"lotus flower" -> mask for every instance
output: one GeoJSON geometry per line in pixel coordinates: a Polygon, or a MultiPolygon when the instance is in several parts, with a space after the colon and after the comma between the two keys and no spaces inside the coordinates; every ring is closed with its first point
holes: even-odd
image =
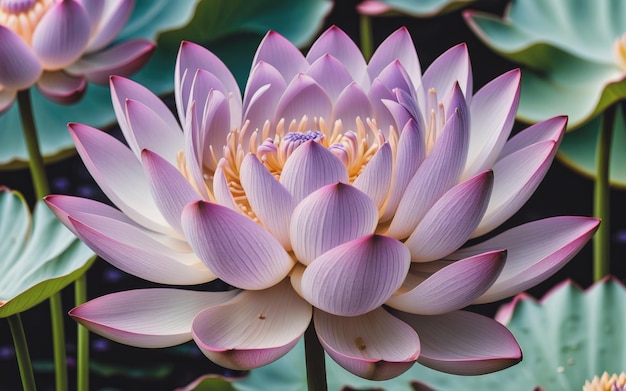
{"type": "Polygon", "coordinates": [[[142,39],[129,40],[115,45],[110,45],[125,24],[132,10],[134,0],[1,0],[0,5],[0,113],[8,109],[15,99],[17,91],[29,88],[36,84],[40,92],[50,100],[60,103],[72,103],[80,99],[85,90],[87,81],[106,84],[110,74],[130,74],[137,70],[146,62],[155,46],[150,42],[142,39]]]}
{"type": "Polygon", "coordinates": [[[183,130],[166,106],[146,88],[117,76],[110,80],[113,104],[128,146],[104,132],[78,123],[69,126],[83,161],[104,192],[119,209],[90,200],[58,195],[46,198],[58,217],[95,251],[114,266],[149,281],[174,285],[202,284],[217,278],[233,286],[233,291],[213,292],[165,288],[134,290],[99,297],[70,311],[75,320],[113,340],[140,347],[168,347],[193,339],[206,356],[222,366],[239,369],[257,368],[278,359],[296,344],[311,321],[326,352],[348,371],[369,379],[389,379],[405,371],[417,361],[442,371],[465,374],[490,372],[515,364],[522,355],[510,331],[487,317],[459,310],[470,304],[499,300],[533,286],[559,269],[584,245],[598,225],[598,220],[580,217],[556,217],[519,226],[485,241],[464,247],[467,240],[487,233],[511,216],[533,192],[553,158],[566,121],[562,116],[537,124],[509,140],[518,95],[519,71],[506,73],[473,94],[470,65],[466,45],[458,45],[440,56],[423,75],[412,40],[404,27],[386,38],[367,65],[355,44],[336,26],[322,34],[305,56],[276,32],[268,33],[258,48],[242,99],[235,79],[215,55],[194,43],[183,42],[177,59],[175,99],[183,130]]]}

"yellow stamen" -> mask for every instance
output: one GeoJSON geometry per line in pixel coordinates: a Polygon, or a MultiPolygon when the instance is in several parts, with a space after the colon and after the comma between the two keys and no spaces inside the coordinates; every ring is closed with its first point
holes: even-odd
{"type": "Polygon", "coordinates": [[[21,37],[26,43],[31,44],[33,33],[37,25],[43,16],[58,0],[34,0],[28,1],[0,0],[0,23],[14,32],[21,37]]]}
{"type": "Polygon", "coordinates": [[[615,374],[609,377],[609,373],[604,372],[601,377],[595,376],[594,377],[591,382],[588,379],[585,383],[583,387],[583,391],[624,391],[626,388],[626,375],[623,371],[619,376],[615,374]]]}

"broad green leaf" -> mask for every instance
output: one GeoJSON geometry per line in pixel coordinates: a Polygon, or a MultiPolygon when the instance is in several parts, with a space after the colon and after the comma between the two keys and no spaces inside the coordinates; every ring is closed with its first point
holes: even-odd
{"type": "MultiPolygon", "coordinates": [[[[475,1],[476,0],[422,0],[418,1],[412,0],[376,0],[373,2],[386,6],[387,10],[381,15],[392,15],[397,13],[404,14],[415,17],[431,17],[442,14],[448,13],[463,7],[475,1]]],[[[364,1],[366,4],[368,1],[364,1]]]]}
{"type": "Polygon", "coordinates": [[[228,380],[222,377],[215,375],[206,375],[197,379],[186,387],[178,389],[174,391],[236,391],[236,389],[233,385],[232,381],[233,379],[228,380]]]}
{"type": "Polygon", "coordinates": [[[93,252],[76,238],[54,215],[42,201],[37,202],[32,218],[24,199],[18,194],[5,189],[0,192],[0,271],[0,319],[27,310],[53,295],[83,274],[90,266],[95,258],[93,252]]]}

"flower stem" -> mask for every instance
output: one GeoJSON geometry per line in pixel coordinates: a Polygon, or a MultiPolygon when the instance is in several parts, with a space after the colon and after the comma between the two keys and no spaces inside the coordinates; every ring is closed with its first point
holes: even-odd
{"type": "Polygon", "coordinates": [[[594,281],[598,281],[609,273],[610,255],[609,257],[610,245],[610,225],[609,221],[610,211],[610,194],[609,177],[611,142],[616,114],[617,104],[613,104],[604,112],[596,152],[596,177],[594,193],[594,216],[598,218],[602,221],[597,232],[593,238],[594,264],[594,281]]]}
{"type": "MultiPolygon", "coordinates": [[[[77,326],[77,391],[89,391],[89,333],[88,329],[79,324],[77,326]]],[[[75,305],[77,306],[86,302],[87,296],[87,287],[86,274],[82,274],[74,283],[75,293],[75,305]]]]}
{"type": "Polygon", "coordinates": [[[373,51],[373,33],[372,29],[371,18],[367,15],[360,15],[359,25],[360,33],[360,39],[361,51],[363,54],[366,61],[369,61],[373,51]]]}
{"type": "Polygon", "coordinates": [[[36,389],[35,381],[26,339],[20,315],[18,314],[7,317],[14,343],[23,389],[25,391],[35,391],[36,389]]]}
{"type": "MultiPolygon", "coordinates": [[[[37,199],[40,199],[49,194],[49,187],[38,139],[32,108],[30,96],[30,89],[18,91],[18,105],[22,124],[23,132],[29,154],[29,165],[33,184],[37,199]]],[[[59,291],[49,298],[52,325],[56,386],[56,391],[64,391],[68,389],[65,341],[61,295],[59,291]]]]}
{"type": "Polygon", "coordinates": [[[304,335],[305,343],[306,366],[308,390],[311,391],[326,391],[327,389],[326,371],[325,364],[325,356],[324,351],[318,339],[312,320],[304,335]]]}

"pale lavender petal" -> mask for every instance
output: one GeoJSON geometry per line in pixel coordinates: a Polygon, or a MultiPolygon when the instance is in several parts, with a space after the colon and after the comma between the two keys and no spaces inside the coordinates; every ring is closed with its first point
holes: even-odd
{"type": "Polygon", "coordinates": [[[390,133],[389,127],[392,126],[397,130],[399,129],[394,117],[387,107],[384,102],[386,100],[394,100],[396,95],[390,91],[380,80],[376,79],[373,82],[371,87],[368,92],[368,97],[374,110],[376,123],[385,136],[388,137],[390,133]]]}
{"type": "Polygon", "coordinates": [[[274,121],[275,123],[284,118],[287,125],[293,121],[299,122],[306,115],[311,122],[315,118],[322,118],[327,121],[331,118],[332,112],[332,103],[329,97],[320,85],[316,83],[314,79],[303,74],[298,74],[286,88],[277,106],[274,121]]]}
{"type": "Polygon", "coordinates": [[[66,68],[68,73],[78,75],[83,75],[90,81],[98,84],[105,85],[108,83],[111,75],[127,76],[132,74],[139,70],[149,59],[155,49],[155,45],[151,41],[139,39],[125,41],[101,51],[85,55],[76,62],[66,68]]]}
{"type": "Polygon", "coordinates": [[[237,205],[230,190],[224,171],[221,164],[218,165],[214,174],[212,185],[213,183],[213,194],[217,203],[230,209],[237,212],[241,212],[241,209],[237,205]]]}
{"type": "Polygon", "coordinates": [[[91,28],[92,36],[98,28],[98,24],[102,17],[106,3],[113,3],[110,1],[104,1],[82,0],[77,0],[85,9],[89,17],[91,28]]]}
{"type": "Polygon", "coordinates": [[[468,125],[464,120],[464,115],[457,109],[457,113],[448,119],[442,132],[430,153],[421,164],[407,186],[399,204],[387,234],[397,238],[404,238],[410,235],[426,213],[442,195],[456,184],[465,163],[469,136],[468,125]]]}
{"type": "MultiPolygon", "coordinates": [[[[244,96],[244,121],[250,121],[247,125],[247,131],[242,141],[242,145],[247,146],[251,133],[255,131],[261,132],[262,131],[266,121],[273,121],[275,109],[286,87],[286,84],[279,72],[271,65],[264,62],[259,62],[251,72],[246,88],[244,96]]],[[[271,131],[267,137],[274,137],[275,133],[271,131]]]]}
{"type": "Polygon", "coordinates": [[[347,34],[339,28],[335,26],[331,26],[315,41],[309,50],[306,57],[309,63],[313,63],[324,55],[328,54],[339,60],[351,74],[351,78],[360,86],[365,89],[369,86],[369,78],[367,72],[367,66],[361,51],[347,34]]]}
{"type": "Polygon", "coordinates": [[[499,155],[509,136],[512,129],[519,100],[520,69],[516,69],[508,72],[493,80],[479,90],[474,96],[470,107],[471,123],[471,134],[468,152],[467,165],[463,174],[464,178],[472,176],[476,173],[492,167],[499,155]]]}
{"type": "Polygon", "coordinates": [[[399,89],[411,96],[416,96],[416,92],[409,75],[399,60],[391,62],[387,67],[385,67],[375,80],[378,80],[391,91],[399,89]]]}
{"type": "Polygon", "coordinates": [[[323,187],[312,193],[297,205],[291,217],[290,229],[291,241],[295,255],[300,262],[307,265],[323,253],[343,243],[354,240],[373,233],[377,225],[378,213],[376,206],[368,196],[352,186],[340,182],[323,187]]]}
{"type": "Polygon", "coordinates": [[[252,62],[253,66],[260,62],[267,62],[277,69],[283,77],[285,81],[289,81],[299,73],[305,72],[309,65],[299,49],[297,48],[288,40],[275,31],[269,31],[261,42],[256,52],[252,62]]]}
{"type": "Polygon", "coordinates": [[[429,210],[406,241],[405,245],[410,249],[412,262],[426,262],[442,258],[461,247],[468,239],[472,232],[476,229],[486,210],[489,200],[493,184],[493,171],[486,171],[457,185],[444,194],[429,210]]]}
{"type": "Polygon", "coordinates": [[[51,71],[53,72],[44,71],[37,83],[38,90],[47,98],[57,103],[64,104],[70,104],[79,100],[83,96],[87,84],[85,78],[81,76],[76,77],[69,75],[63,71],[51,71]]]}
{"type": "Polygon", "coordinates": [[[432,265],[421,263],[413,263],[407,278],[397,294],[391,297],[385,304],[402,311],[422,315],[435,315],[442,314],[463,308],[471,304],[486,291],[494,282],[504,266],[506,258],[506,250],[499,250],[481,254],[451,263],[441,262],[442,268],[433,273],[428,270],[432,265]]]}
{"type": "Polygon", "coordinates": [[[282,280],[288,273],[295,263],[276,239],[259,225],[249,218],[220,205],[198,200],[189,204],[184,208],[182,218],[183,229],[190,245],[207,266],[217,274],[220,279],[236,287],[256,290],[268,288],[282,280]]]}
{"type": "MultiPolygon", "coordinates": [[[[197,153],[202,155],[202,160],[198,162],[200,169],[205,167],[209,170],[214,170],[216,162],[213,154],[219,154],[227,142],[227,137],[232,127],[229,108],[228,98],[219,91],[213,89],[208,92],[208,94],[201,97],[202,101],[197,101],[193,104],[189,106],[190,110],[187,117],[191,119],[191,128],[186,127],[185,131],[191,131],[197,148],[199,149],[197,153]]],[[[200,75],[209,75],[207,72],[198,70],[196,82],[201,79],[200,75]]]]}
{"type": "Polygon", "coordinates": [[[309,325],[312,314],[312,307],[292,289],[288,281],[284,280],[275,286],[261,291],[244,291],[235,298],[221,305],[211,307],[199,313],[193,321],[192,328],[193,338],[202,351],[211,361],[228,368],[243,370],[255,368],[266,365],[278,359],[293,348],[309,325]]]}
{"type": "Polygon", "coordinates": [[[494,185],[488,207],[483,218],[472,237],[477,237],[489,232],[507,220],[520,209],[533,194],[541,182],[550,166],[559,146],[554,141],[550,140],[535,144],[515,152],[498,161],[493,167],[494,177],[494,185]]]}
{"type": "Polygon", "coordinates": [[[98,19],[97,29],[92,36],[87,48],[87,52],[92,52],[103,48],[114,40],[126,24],[131,14],[134,4],[134,0],[109,0],[104,2],[104,6],[98,19]]]}
{"type": "Polygon", "coordinates": [[[202,195],[204,199],[211,199],[206,183],[205,172],[205,168],[214,166],[215,162],[212,158],[207,162],[205,162],[205,155],[209,155],[211,150],[205,149],[205,143],[206,133],[202,131],[198,118],[194,115],[196,102],[194,100],[188,107],[188,112],[183,125],[185,142],[183,151],[185,168],[184,169],[187,174],[189,180],[197,191],[202,195]]]}
{"type": "Polygon", "coordinates": [[[338,182],[348,183],[348,175],[347,170],[343,163],[331,152],[326,148],[311,140],[306,142],[298,147],[291,155],[285,164],[282,171],[280,179],[281,184],[292,194],[296,202],[299,202],[314,191],[326,185],[338,182]]]}
{"type": "Polygon", "coordinates": [[[221,292],[207,292],[160,288],[132,290],[114,293],[99,297],[72,309],[69,313],[75,320],[92,331],[114,341],[133,346],[148,348],[156,348],[173,346],[192,340],[191,334],[192,322],[197,313],[205,309],[228,302],[240,292],[236,290],[221,292]]]}
{"type": "Polygon", "coordinates": [[[462,43],[449,49],[435,60],[428,68],[423,75],[422,83],[424,90],[435,89],[440,96],[444,96],[453,88],[455,83],[459,83],[462,92],[466,99],[469,105],[472,98],[472,73],[470,60],[466,44],[462,43]]]}
{"type": "Polygon", "coordinates": [[[380,235],[369,235],[340,245],[324,253],[313,261],[305,270],[302,277],[301,286],[303,296],[314,306],[332,314],[343,316],[353,316],[362,315],[379,307],[390,298],[393,293],[401,286],[407,274],[410,263],[410,255],[408,249],[400,242],[392,238],[380,235]]]}
{"type": "Polygon", "coordinates": [[[446,314],[433,316],[408,314],[399,312],[394,314],[415,329],[420,338],[421,350],[418,362],[423,365],[438,371],[460,375],[478,375],[494,372],[511,366],[522,360],[522,352],[514,337],[508,329],[493,319],[467,311],[456,311],[446,314]]]}
{"type": "Polygon", "coordinates": [[[370,60],[368,66],[368,72],[372,80],[376,78],[388,65],[397,59],[408,73],[412,82],[413,86],[419,86],[421,83],[421,70],[416,50],[410,35],[406,27],[401,27],[385,39],[377,49],[370,60]]]}
{"type": "Polygon", "coordinates": [[[249,154],[244,158],[240,168],[240,181],[253,212],[270,233],[276,238],[287,251],[291,251],[291,244],[289,236],[289,227],[291,216],[296,204],[291,195],[276,179],[254,155],[249,154]]]}
{"type": "Polygon", "coordinates": [[[383,309],[378,308],[373,311],[363,315],[352,317],[340,317],[316,310],[313,317],[317,334],[321,344],[332,359],[345,369],[360,377],[372,380],[385,380],[393,378],[405,372],[415,363],[420,352],[420,341],[418,335],[412,328],[383,309]]]}
{"type": "MultiPolygon", "coordinates": [[[[403,123],[405,127],[410,120],[416,123],[422,123],[422,121],[416,121],[414,116],[409,112],[405,106],[393,100],[386,99],[382,99],[381,102],[387,110],[389,114],[393,117],[393,121],[389,123],[394,129],[396,133],[402,133],[403,123]]],[[[391,129],[386,129],[388,130],[381,129],[386,140],[388,140],[392,134],[391,129]]],[[[396,90],[399,96],[401,90],[396,90]]]]}
{"type": "Polygon", "coordinates": [[[366,93],[355,83],[351,83],[339,95],[335,104],[332,123],[338,120],[342,121],[342,128],[344,132],[349,131],[358,132],[358,126],[356,121],[357,117],[364,123],[368,119],[374,119],[374,112],[370,101],[366,93]]]}
{"type": "Polygon", "coordinates": [[[84,7],[75,0],[67,0],[56,3],[42,17],[33,33],[32,42],[32,47],[42,64],[45,70],[58,70],[78,60],[84,52],[90,36],[91,28],[89,17],[84,7]]]}
{"type": "Polygon", "coordinates": [[[42,73],[42,66],[33,50],[16,34],[11,30],[0,24],[0,84],[4,89],[13,90],[19,90],[28,88],[36,82],[42,73]]]}
{"type": "Polygon", "coordinates": [[[344,65],[337,59],[329,54],[325,54],[312,63],[311,67],[304,73],[312,78],[321,86],[331,99],[332,101],[336,101],[341,92],[350,84],[353,83],[352,77],[344,65]]]}
{"type": "Polygon", "coordinates": [[[551,276],[563,266],[582,248],[595,232],[600,222],[596,219],[584,217],[560,216],[531,222],[511,229],[484,242],[458,251],[451,255],[452,260],[496,249],[507,249],[508,253],[506,264],[502,272],[496,281],[488,291],[475,302],[482,303],[496,301],[514,295],[538,284],[551,276]]]}
{"type": "Polygon", "coordinates": [[[352,185],[367,195],[374,203],[379,212],[381,212],[388,197],[392,181],[393,171],[393,154],[389,143],[385,143],[370,160],[365,168],[354,181],[352,185]]]}
{"type": "Polygon", "coordinates": [[[567,116],[558,116],[540,122],[529,127],[518,133],[509,140],[506,143],[501,152],[499,159],[501,159],[515,152],[531,145],[550,140],[555,142],[558,146],[563,136],[567,122],[567,116]]]}
{"type": "Polygon", "coordinates": [[[15,100],[17,95],[16,90],[10,89],[1,89],[0,87],[0,115],[4,112],[8,110],[12,105],[15,100]]]}

